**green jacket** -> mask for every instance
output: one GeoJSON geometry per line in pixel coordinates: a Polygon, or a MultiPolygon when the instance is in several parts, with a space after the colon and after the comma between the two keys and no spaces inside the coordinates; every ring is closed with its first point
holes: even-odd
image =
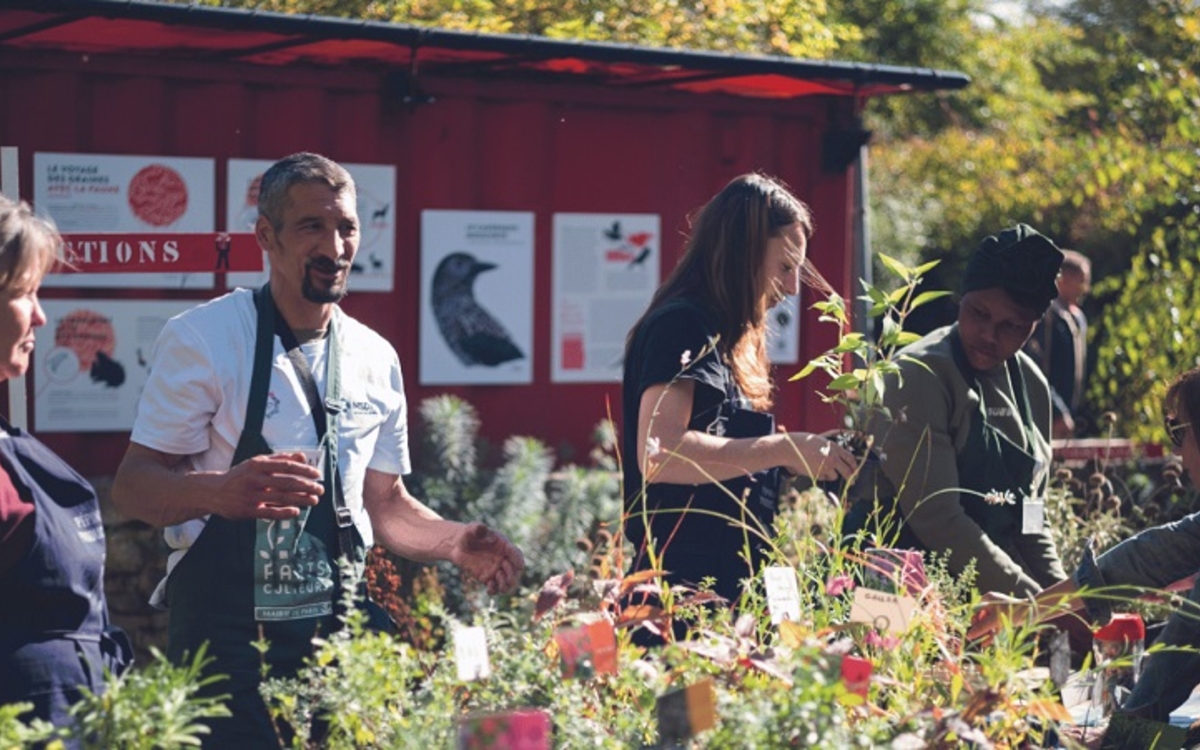
{"type": "Polygon", "coordinates": [[[1030,411],[1036,423],[1030,431],[1021,429],[1019,403],[1005,366],[976,375],[977,383],[968,381],[954,359],[950,341],[957,336],[957,325],[936,330],[903,350],[899,379],[889,378],[883,401],[891,417],[877,416],[870,429],[885,458],[877,490],[896,498],[909,526],[928,549],[947,552],[950,570],[957,575],[974,559],[979,589],[1025,596],[1066,577],[1048,528],[1037,534],[1012,533],[999,540],[990,538],[976,521],[965,512],[960,499],[959,459],[965,450],[972,420],[980,419],[980,396],[988,406],[988,422],[1039,460],[1039,468],[1030,487],[995,488],[998,492],[1010,491],[1017,504],[1027,497],[1043,500],[1049,479],[1051,410],[1048,383],[1031,358],[1019,351],[1015,356],[1026,385],[1030,411]]]}

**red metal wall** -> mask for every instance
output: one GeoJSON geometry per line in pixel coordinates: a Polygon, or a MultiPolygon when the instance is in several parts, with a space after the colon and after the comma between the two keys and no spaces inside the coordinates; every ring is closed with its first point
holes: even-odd
{"type": "MultiPolygon", "coordinates": [[[[35,151],[194,156],[215,158],[218,227],[223,216],[226,158],[273,158],[298,150],[315,150],[340,161],[395,164],[398,172],[395,292],[351,294],[343,307],[392,341],[404,365],[411,409],[436,392],[456,392],[480,410],[484,436],[496,444],[510,434],[535,435],[567,459],[585,460],[593,427],[610,412],[620,418],[619,384],[551,384],[551,218],[555,211],[660,213],[664,240],[664,277],[681,251],[687,215],[738,173],[759,169],[782,178],[813,206],[819,228],[809,256],[836,287],[849,290],[850,177],[821,172],[819,139],[835,109],[850,102],[820,97],[780,102],[626,89],[485,79],[425,79],[420,86],[437,101],[412,110],[402,103],[385,74],[369,70],[281,69],[218,63],[162,63],[71,55],[0,52],[0,144],[20,147],[21,195],[32,196],[32,158],[35,151]],[[419,216],[426,208],[533,211],[536,223],[534,384],[527,386],[420,387],[418,383],[419,216]]],[[[41,436],[87,476],[112,474],[124,450],[128,433],[54,434],[41,436]]],[[[822,429],[834,426],[835,415],[819,401],[809,380],[789,385],[785,378],[799,367],[782,367],[777,416],[789,429],[822,429]]],[[[834,343],[837,333],[806,310],[801,325],[802,360],[834,343]]],[[[53,290],[45,296],[111,297],[112,290],[53,290]]],[[[208,293],[136,292],[120,295],[207,297],[208,293]]]]}

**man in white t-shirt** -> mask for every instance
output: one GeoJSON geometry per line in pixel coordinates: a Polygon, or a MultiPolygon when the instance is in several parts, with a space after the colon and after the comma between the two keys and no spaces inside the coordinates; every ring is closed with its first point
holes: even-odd
{"type": "Polygon", "coordinates": [[[212,674],[229,674],[212,691],[231,694],[232,718],[214,722],[207,747],[279,747],[259,691],[260,656],[251,644],[262,633],[272,646],[265,657],[274,677],[292,675],[311,651],[312,636],[336,628],[342,584],[355,585],[342,571],[360,568],[366,551],[374,542],[397,554],[420,561],[449,560],[493,592],[514,588],[523,567],[522,553],[504,537],[480,524],[461,524],[443,519],[407,492],[402,476],[410,471],[404,390],[398,358],[390,343],[339,309],[360,237],[354,182],[346,170],[325,157],[301,152],[277,162],[263,175],[255,233],[270,262],[270,286],[258,291],[238,290],[172,318],[159,337],[129,447],[114,482],[113,501],[124,514],[162,528],[172,550],[167,578],[155,593],[154,603],[170,608],[169,655],[178,661],[208,641],[212,674]],[[341,556],[351,563],[338,569],[341,556]]]}

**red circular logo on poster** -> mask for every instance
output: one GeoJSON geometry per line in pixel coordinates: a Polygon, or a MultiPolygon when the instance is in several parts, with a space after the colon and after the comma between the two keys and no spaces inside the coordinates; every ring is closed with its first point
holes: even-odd
{"type": "Polygon", "coordinates": [[[170,225],[183,216],[187,208],[188,198],[186,183],[176,170],[161,164],[149,164],[138,171],[130,181],[128,189],[128,201],[135,216],[147,224],[158,227],[170,225]]]}
{"type": "Polygon", "coordinates": [[[58,323],[55,329],[55,346],[67,348],[75,353],[79,362],[80,371],[87,372],[91,370],[99,351],[111,359],[115,348],[115,334],[109,318],[101,313],[85,309],[76,309],[64,316],[58,323]]]}

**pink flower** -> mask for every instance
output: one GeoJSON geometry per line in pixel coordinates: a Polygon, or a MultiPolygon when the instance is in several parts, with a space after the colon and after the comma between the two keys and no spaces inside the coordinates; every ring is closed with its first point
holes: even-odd
{"type": "Polygon", "coordinates": [[[900,642],[900,638],[893,636],[881,636],[876,630],[872,629],[866,634],[865,643],[869,646],[873,646],[889,651],[897,648],[900,642]]]}
{"type": "Polygon", "coordinates": [[[826,594],[830,596],[837,596],[842,594],[843,592],[853,590],[856,584],[850,576],[842,574],[834,576],[827,581],[826,588],[826,594]]]}

